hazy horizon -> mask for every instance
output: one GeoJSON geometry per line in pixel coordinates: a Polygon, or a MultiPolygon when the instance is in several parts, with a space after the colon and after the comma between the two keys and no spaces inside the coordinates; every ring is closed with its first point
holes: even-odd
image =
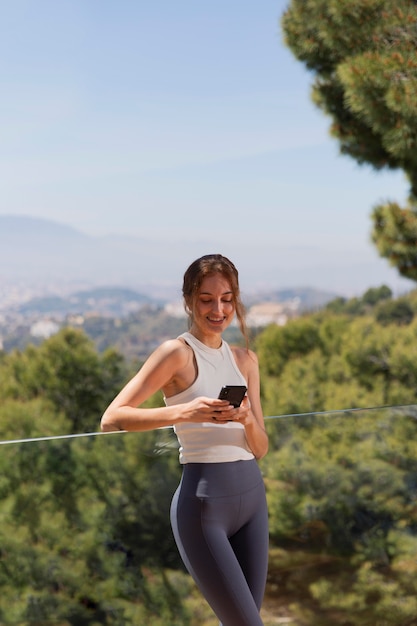
{"type": "Polygon", "coordinates": [[[400,278],[395,270],[381,271],[382,260],[378,258],[376,264],[357,257],[346,266],[335,247],[331,257],[326,257],[321,248],[311,244],[308,267],[303,257],[306,249],[293,246],[281,249],[261,241],[248,247],[237,242],[221,243],[202,239],[194,241],[177,239],[169,243],[148,237],[109,235],[92,236],[73,226],[54,220],[42,218],[0,215],[0,284],[12,281],[73,284],[91,286],[117,286],[163,292],[164,288],[179,296],[184,270],[194,259],[203,254],[219,252],[228,256],[235,262],[239,270],[242,290],[249,293],[285,289],[312,288],[347,297],[364,293],[367,288],[387,284],[396,296],[413,288],[415,284],[400,278]],[[350,291],[346,286],[355,263],[357,271],[350,291]]]}

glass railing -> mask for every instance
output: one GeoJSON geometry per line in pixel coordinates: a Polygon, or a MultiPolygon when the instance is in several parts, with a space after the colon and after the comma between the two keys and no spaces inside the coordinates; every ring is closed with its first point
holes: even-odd
{"type": "MultiPolygon", "coordinates": [[[[170,501],[180,478],[176,440],[170,428],[149,433],[94,434],[7,441],[0,444],[0,625],[10,626],[215,626],[219,624],[184,570],[172,538],[169,522],[170,501]]],[[[351,625],[360,626],[409,626],[417,623],[417,405],[269,417],[270,452],[260,463],[265,478],[270,514],[270,556],[268,582],[262,613],[265,626],[284,624],[303,626],[351,625]]]]}

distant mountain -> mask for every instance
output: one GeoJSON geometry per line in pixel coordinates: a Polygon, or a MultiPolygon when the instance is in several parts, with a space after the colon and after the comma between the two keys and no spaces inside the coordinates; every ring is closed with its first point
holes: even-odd
{"type": "MultiPolygon", "coordinates": [[[[308,309],[334,298],[336,294],[317,293],[313,280],[310,288],[294,290],[276,290],[277,285],[283,281],[298,284],[308,280],[308,276],[315,276],[310,267],[308,275],[298,263],[298,250],[286,252],[272,246],[265,246],[261,240],[255,240],[250,245],[240,241],[239,237],[230,237],[227,243],[204,241],[204,224],[202,228],[202,240],[183,241],[173,234],[171,242],[159,238],[156,231],[154,240],[137,237],[117,236],[92,237],[73,228],[50,220],[21,216],[0,215],[0,285],[24,284],[33,287],[49,285],[43,293],[66,295],[73,291],[110,286],[127,287],[141,293],[167,300],[179,299],[183,273],[188,264],[203,254],[220,252],[231,258],[239,269],[242,290],[245,296],[254,296],[259,301],[258,293],[262,292],[266,299],[280,301],[299,296],[308,309]],[[275,290],[274,294],[268,293],[269,285],[275,290]]],[[[319,271],[316,276],[322,277],[325,272],[319,271]]],[[[57,300],[54,306],[61,306],[57,300]]]]}
{"type": "Polygon", "coordinates": [[[0,245],[11,245],[15,241],[20,241],[22,244],[28,242],[48,242],[48,244],[58,241],[73,239],[84,239],[87,237],[77,230],[69,226],[56,222],[44,219],[25,216],[0,215],[0,245]]]}
{"type": "Polygon", "coordinates": [[[95,313],[102,316],[121,317],[137,311],[146,304],[158,304],[148,296],[126,288],[110,287],[103,287],[89,290],[76,292],[67,297],[58,296],[40,297],[33,298],[18,307],[16,312],[25,316],[36,315],[49,315],[57,317],[70,315],[95,313]]]}
{"type": "MultiPolygon", "coordinates": [[[[91,237],[73,228],[49,220],[20,216],[0,215],[0,279],[9,282],[14,280],[41,283],[60,282],[82,284],[93,286],[116,285],[134,286],[156,284],[166,285],[170,283],[178,285],[178,278],[184,272],[184,263],[180,260],[184,252],[184,243],[174,241],[169,246],[141,238],[113,236],[91,237]]],[[[191,244],[189,257],[190,262],[195,259],[191,244]]]]}
{"type": "MultiPolygon", "coordinates": [[[[210,216],[196,211],[195,221],[202,236],[181,235],[181,223],[172,233],[170,238],[160,237],[157,230],[153,238],[133,236],[114,236],[94,237],[56,221],[23,216],[0,215],[0,290],[5,286],[47,287],[43,293],[59,293],[110,285],[121,286],[166,299],[179,299],[183,273],[190,262],[204,254],[219,252],[229,257],[239,269],[242,292],[250,296],[262,291],[275,290],[280,300],[287,297],[277,288],[298,286],[300,300],[311,300],[314,291],[322,291],[326,300],[326,292],[332,292],[333,285],[337,285],[338,295],[359,295],[371,286],[389,285],[395,292],[409,290],[412,286],[410,281],[400,280],[392,268],[374,254],[367,255],[364,251],[357,255],[322,246],[312,238],[310,244],[284,243],[279,233],[275,242],[272,232],[268,237],[269,243],[259,238],[237,233],[228,233],[218,224],[218,236],[206,235],[205,225],[210,216]],[[302,285],[312,290],[308,297],[302,285]]],[[[146,224],[146,211],[143,207],[141,217],[146,224]]],[[[319,304],[323,298],[317,295],[319,304]]],[[[164,220],[161,215],[161,227],[164,220]]]]}

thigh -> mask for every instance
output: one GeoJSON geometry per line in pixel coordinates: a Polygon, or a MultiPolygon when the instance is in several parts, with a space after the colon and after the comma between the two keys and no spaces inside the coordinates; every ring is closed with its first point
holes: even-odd
{"type": "Polygon", "coordinates": [[[171,512],[171,521],[174,534],[180,553],[185,565],[213,610],[224,626],[262,626],[260,615],[242,568],[228,537],[231,527],[235,522],[240,505],[240,496],[213,498],[199,498],[195,496],[184,496],[179,490],[174,497],[171,512]]]}
{"type": "Polygon", "coordinates": [[[242,497],[242,509],[246,510],[247,514],[241,527],[230,539],[231,544],[242,570],[258,609],[260,610],[264,595],[267,577],[269,545],[268,513],[264,486],[262,483],[256,490],[252,490],[242,497]]]}

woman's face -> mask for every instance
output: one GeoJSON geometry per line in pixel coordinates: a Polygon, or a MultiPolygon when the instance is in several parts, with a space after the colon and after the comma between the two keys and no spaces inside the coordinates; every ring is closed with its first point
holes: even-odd
{"type": "Polygon", "coordinates": [[[192,312],[192,323],[191,330],[198,338],[215,334],[220,335],[229,326],[233,319],[235,312],[235,308],[234,299],[230,283],[222,274],[216,273],[203,279],[201,286],[194,300],[192,312]]]}

